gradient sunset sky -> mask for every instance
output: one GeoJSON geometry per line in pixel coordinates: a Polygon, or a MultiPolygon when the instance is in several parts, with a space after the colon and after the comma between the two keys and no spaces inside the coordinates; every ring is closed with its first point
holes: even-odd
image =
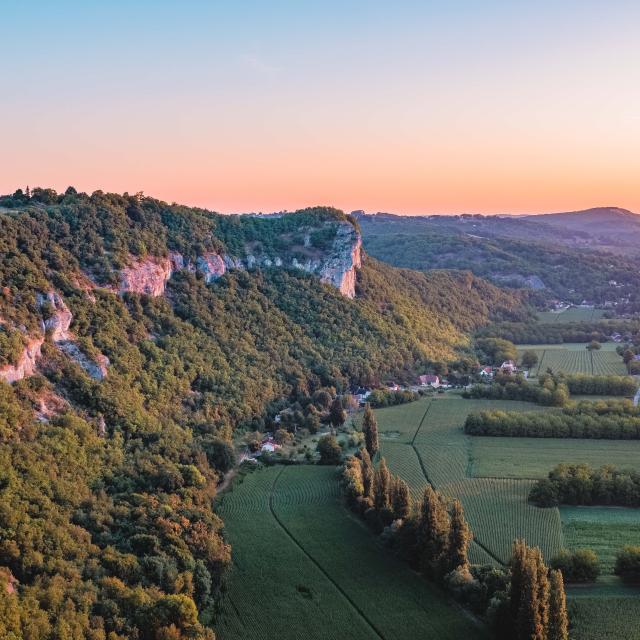
{"type": "Polygon", "coordinates": [[[612,204],[640,212],[640,3],[621,1],[334,2],[56,1],[4,0],[0,5],[2,32],[0,123],[1,131],[0,194],[27,186],[50,186],[62,192],[70,183],[79,190],[138,191],[163,199],[228,212],[290,210],[314,204],[399,213],[514,213],[570,210],[612,204]]]}

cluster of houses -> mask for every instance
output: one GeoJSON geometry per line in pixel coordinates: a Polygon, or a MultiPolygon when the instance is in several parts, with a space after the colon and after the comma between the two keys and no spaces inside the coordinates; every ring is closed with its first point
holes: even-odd
{"type": "MultiPolygon", "coordinates": [[[[513,360],[506,360],[498,367],[486,366],[481,368],[479,372],[480,377],[486,380],[491,380],[496,375],[513,375],[518,374],[519,370],[516,364],[513,360]]],[[[522,372],[527,377],[527,371],[522,372]]]]}

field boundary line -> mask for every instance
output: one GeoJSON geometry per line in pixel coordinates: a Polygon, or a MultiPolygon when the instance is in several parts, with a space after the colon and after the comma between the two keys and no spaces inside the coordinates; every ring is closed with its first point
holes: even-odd
{"type": "MultiPolygon", "coordinates": [[[[420,454],[416,447],[412,443],[412,447],[418,459],[424,477],[429,485],[435,490],[437,490],[434,484],[430,479],[427,473],[424,463],[420,454]]],[[[480,547],[501,566],[505,566],[505,564],[490,550],[482,543],[479,540],[473,532],[473,541],[480,547]]]]}
{"type": "Polygon", "coordinates": [[[413,446],[417,436],[422,426],[434,400],[430,399],[425,411],[415,432],[411,442],[411,446],[413,446]]]}
{"type": "Polygon", "coordinates": [[[302,545],[295,537],[279,517],[274,509],[273,502],[277,483],[287,466],[283,466],[281,470],[276,476],[273,482],[269,496],[269,509],[273,517],[277,523],[291,540],[325,577],[338,591],[361,617],[376,635],[383,640],[387,640],[381,632],[376,626],[344,590],[306,549],[302,545]]]}

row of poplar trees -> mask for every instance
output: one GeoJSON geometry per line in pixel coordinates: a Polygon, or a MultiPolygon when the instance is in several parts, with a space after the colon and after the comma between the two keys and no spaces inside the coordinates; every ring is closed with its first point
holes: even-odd
{"type": "Polygon", "coordinates": [[[511,625],[511,636],[520,640],[567,640],[569,636],[565,590],[561,571],[548,569],[544,562],[540,549],[528,547],[524,540],[516,540],[514,544],[510,567],[511,575],[509,594],[509,619],[504,626],[511,625]]]}
{"type": "MultiPolygon", "coordinates": [[[[457,500],[448,502],[428,483],[419,504],[413,504],[408,485],[400,478],[390,473],[383,457],[376,469],[372,462],[379,449],[377,424],[374,413],[367,404],[364,415],[363,426],[365,445],[355,456],[347,460],[344,471],[344,480],[349,503],[377,528],[394,523],[399,532],[398,538],[406,548],[401,550],[429,578],[446,583],[443,578],[454,571],[468,571],[470,567],[467,552],[473,536],[465,517],[461,503],[457,500]]],[[[496,626],[499,637],[517,640],[568,640],[568,620],[563,579],[560,571],[547,569],[540,549],[528,547],[523,540],[516,540],[514,544],[510,570],[510,585],[507,598],[496,626]]]]}

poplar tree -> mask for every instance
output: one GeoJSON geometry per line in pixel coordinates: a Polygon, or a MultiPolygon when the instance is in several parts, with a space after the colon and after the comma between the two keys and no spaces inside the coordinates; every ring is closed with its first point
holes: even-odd
{"type": "Polygon", "coordinates": [[[390,503],[389,499],[391,480],[390,475],[384,458],[382,458],[379,465],[374,474],[373,495],[374,507],[379,512],[390,508],[390,503]]]}
{"type": "Polygon", "coordinates": [[[435,490],[428,484],[425,488],[421,505],[418,526],[416,531],[421,570],[437,578],[442,574],[443,557],[447,548],[449,528],[449,517],[445,506],[435,490]]]}
{"type": "Polygon", "coordinates": [[[406,482],[396,475],[392,480],[391,501],[391,506],[393,513],[394,519],[404,519],[408,518],[411,512],[411,497],[409,488],[406,482]]]}
{"type": "Polygon", "coordinates": [[[366,403],[363,419],[363,431],[365,439],[365,445],[367,450],[372,459],[374,457],[379,448],[378,433],[377,421],[369,403],[366,403]]]}
{"type": "Polygon", "coordinates": [[[538,617],[540,624],[545,633],[548,626],[549,618],[549,588],[548,569],[544,562],[541,550],[537,546],[531,550],[532,560],[536,564],[537,576],[537,593],[538,617]]]}
{"type": "Polygon", "coordinates": [[[360,449],[360,456],[362,472],[363,494],[365,498],[372,498],[373,492],[373,468],[370,456],[366,449],[360,449]]]}
{"type": "Polygon", "coordinates": [[[560,570],[551,570],[550,575],[549,619],[548,627],[547,640],[568,640],[569,636],[568,629],[569,624],[566,603],[566,598],[562,574],[560,570]]]}
{"type": "Polygon", "coordinates": [[[518,539],[513,542],[512,555],[510,566],[511,571],[510,594],[510,602],[511,618],[515,621],[518,615],[519,610],[522,597],[522,592],[524,583],[527,560],[527,547],[523,539],[518,539]]]}
{"type": "Polygon", "coordinates": [[[448,539],[448,571],[452,571],[460,567],[466,567],[468,563],[467,551],[472,538],[470,528],[464,516],[463,508],[459,500],[455,500],[452,504],[450,518],[450,525],[448,539]]]}
{"type": "Polygon", "coordinates": [[[534,558],[527,553],[522,586],[520,605],[516,621],[516,625],[518,640],[545,640],[545,629],[542,627],[540,619],[540,610],[538,598],[538,569],[534,558]]]}

